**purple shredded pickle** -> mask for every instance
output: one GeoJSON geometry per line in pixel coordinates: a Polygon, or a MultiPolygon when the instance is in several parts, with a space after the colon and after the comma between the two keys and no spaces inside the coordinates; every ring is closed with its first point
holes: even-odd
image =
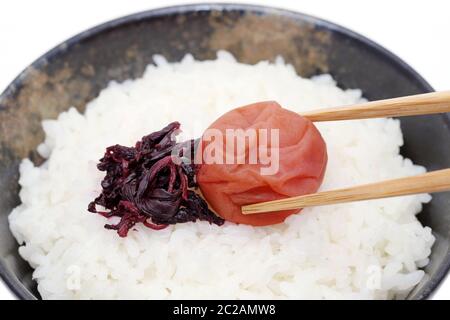
{"type": "Polygon", "coordinates": [[[194,143],[193,139],[183,143],[175,143],[174,136],[181,126],[178,122],[173,122],[161,130],[145,136],[132,147],[117,145],[108,147],[97,168],[107,173],[101,183],[102,193],[88,205],[88,211],[100,214],[107,218],[119,217],[120,221],[116,224],[106,224],[104,228],[116,230],[120,237],[126,237],[128,233],[136,224],[141,223],[147,227],[156,230],[161,230],[171,224],[197,221],[202,220],[219,225],[223,224],[224,220],[216,215],[209,209],[207,204],[193,189],[198,188],[195,179],[196,165],[183,162],[179,164],[174,163],[171,156],[174,147],[180,157],[184,156],[185,150],[193,150],[194,143]],[[97,205],[103,207],[107,211],[97,211],[97,205]],[[184,148],[190,144],[190,149],[184,148]]]}

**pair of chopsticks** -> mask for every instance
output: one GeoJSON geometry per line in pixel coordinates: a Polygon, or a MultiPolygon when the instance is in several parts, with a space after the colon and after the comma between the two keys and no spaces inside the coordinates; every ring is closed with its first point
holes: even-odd
{"type": "MultiPolygon", "coordinates": [[[[313,206],[318,206],[365,200],[385,198],[406,195],[450,191],[450,169],[443,169],[415,176],[390,180],[347,188],[321,192],[243,206],[242,214],[255,214],[267,212],[296,209],[313,206]]],[[[444,91],[403,97],[391,99],[376,101],[350,106],[324,109],[300,114],[314,122],[344,120],[409,116],[442,113],[450,112],[450,91],[444,91]]]]}

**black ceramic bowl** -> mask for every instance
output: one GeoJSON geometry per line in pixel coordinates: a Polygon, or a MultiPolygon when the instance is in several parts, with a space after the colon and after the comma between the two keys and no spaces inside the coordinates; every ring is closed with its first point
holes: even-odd
{"type": "MultiPolygon", "coordinates": [[[[7,217],[11,210],[19,204],[18,165],[22,158],[29,157],[37,163],[41,161],[34,150],[44,138],[40,123],[42,119],[55,117],[70,106],[83,110],[87,102],[95,97],[112,80],[122,80],[139,77],[147,64],[152,63],[152,55],[156,53],[164,55],[171,61],[177,61],[186,53],[191,53],[198,59],[213,59],[218,49],[230,50],[241,62],[252,63],[281,55],[294,66],[299,74],[306,77],[321,73],[331,73],[342,88],[361,88],[367,98],[373,100],[433,91],[430,85],[419,75],[396,56],[364,37],[334,24],[312,17],[289,11],[257,6],[229,4],[205,4],[172,7],[148,11],[112,21],[82,33],[51,50],[20,74],[0,96],[0,276],[19,298],[30,299],[39,298],[29,265],[17,254],[17,244],[9,231],[7,217]]],[[[450,167],[450,123],[448,114],[405,118],[400,119],[405,141],[402,154],[430,170],[450,167]]],[[[432,228],[437,239],[431,254],[431,261],[426,270],[429,276],[420,283],[410,295],[410,299],[423,299],[428,297],[443,279],[450,265],[449,243],[450,239],[450,193],[436,194],[420,215],[421,222],[432,228]]]]}

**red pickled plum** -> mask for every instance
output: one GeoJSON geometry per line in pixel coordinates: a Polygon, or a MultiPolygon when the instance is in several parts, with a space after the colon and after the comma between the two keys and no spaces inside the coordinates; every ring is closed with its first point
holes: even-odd
{"type": "MultiPolygon", "coordinates": [[[[289,215],[299,212],[299,210],[293,210],[251,215],[244,215],[241,211],[241,206],[248,204],[274,200],[316,192],[321,185],[325,171],[327,162],[326,144],[316,127],[307,119],[295,113],[283,108],[276,102],[270,101],[252,104],[235,109],[223,115],[212,124],[208,129],[217,129],[222,133],[224,149],[227,129],[269,129],[279,129],[279,168],[276,173],[269,175],[261,175],[260,169],[267,166],[259,162],[251,164],[247,161],[243,164],[227,164],[211,163],[211,155],[204,151],[213,140],[206,139],[204,134],[197,155],[203,155],[203,162],[197,174],[197,180],[204,197],[215,212],[228,221],[256,226],[262,226],[275,224],[283,222],[289,215]]],[[[246,159],[250,153],[253,144],[247,143],[245,147],[246,159]]]]}

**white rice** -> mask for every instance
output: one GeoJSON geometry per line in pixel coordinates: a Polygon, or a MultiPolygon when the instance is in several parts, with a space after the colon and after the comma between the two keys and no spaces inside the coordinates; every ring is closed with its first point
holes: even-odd
{"type": "MultiPolygon", "coordinates": [[[[98,195],[103,174],[96,169],[96,164],[107,146],[118,143],[130,146],[144,135],[161,128],[171,121],[179,120],[185,133],[183,138],[200,136],[203,130],[216,118],[232,108],[262,100],[274,100],[295,112],[362,101],[360,90],[340,90],[329,74],[304,80],[279,58],[275,63],[261,62],[253,66],[239,63],[228,53],[219,51],[217,60],[200,62],[188,55],[179,63],[167,63],[162,56],[156,57],[157,66],[150,65],[142,78],[109,85],[97,98],[88,104],[85,114],[81,114],[73,108],[53,120],[43,121],[47,140],[37,149],[48,160],[38,168],[25,158],[20,168],[21,204],[10,214],[10,227],[21,247],[20,254],[35,270],[33,274],[42,297],[47,299],[136,298],[142,299],[163,298],[197,299],[255,298],[384,299],[402,296],[422,279],[434,239],[430,228],[422,226],[415,216],[430,198],[429,194],[305,209],[300,215],[290,216],[284,223],[269,227],[253,227],[228,223],[221,227],[202,222],[175,225],[161,231],[154,231],[138,225],[124,240],[114,232],[103,228],[107,220],[99,215],[86,212],[87,204],[98,195]]],[[[322,190],[331,189],[422,173],[426,170],[401,157],[399,149],[403,142],[399,121],[390,118],[317,124],[328,146],[329,161],[322,190]]]]}

